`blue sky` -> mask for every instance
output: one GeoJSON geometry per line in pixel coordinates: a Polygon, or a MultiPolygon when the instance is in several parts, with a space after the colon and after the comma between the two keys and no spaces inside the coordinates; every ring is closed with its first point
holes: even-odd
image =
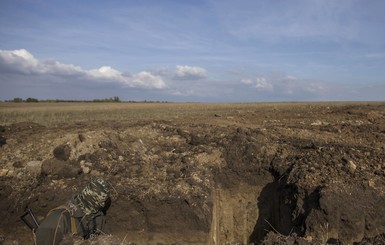
{"type": "Polygon", "coordinates": [[[149,100],[227,102],[274,101],[385,100],[385,0],[272,0],[268,1],[256,0],[193,0],[189,1],[173,0],[124,1],[72,0],[0,0],[0,100],[32,97],[42,99],[91,99],[118,96],[123,100],[149,100]]]}

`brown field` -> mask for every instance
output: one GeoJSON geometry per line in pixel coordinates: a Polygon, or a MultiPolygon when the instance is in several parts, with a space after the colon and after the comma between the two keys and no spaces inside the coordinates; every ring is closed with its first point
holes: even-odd
{"type": "Polygon", "coordinates": [[[0,213],[0,241],[32,244],[32,234],[18,219],[26,207],[31,208],[41,221],[49,210],[65,202],[93,176],[102,176],[113,184],[115,191],[107,216],[112,236],[119,240],[116,244],[290,244],[301,242],[305,244],[349,244],[380,243],[385,241],[385,102],[329,102],[325,103],[250,103],[228,104],[184,103],[0,103],[0,213]],[[70,149],[69,153],[62,149],[70,149]]]}
{"type": "MultiPolygon", "coordinates": [[[[59,124],[66,120],[72,123],[81,122],[110,121],[159,120],[172,120],[180,118],[183,120],[186,118],[196,117],[204,120],[216,114],[228,117],[239,110],[254,110],[259,107],[263,110],[279,106],[280,104],[261,104],[245,103],[233,104],[221,103],[217,104],[197,103],[0,103],[0,113],[1,123],[5,124],[28,121],[32,122],[41,123],[44,125],[54,125],[59,124]]],[[[294,103],[284,105],[296,105],[294,103]]]]}

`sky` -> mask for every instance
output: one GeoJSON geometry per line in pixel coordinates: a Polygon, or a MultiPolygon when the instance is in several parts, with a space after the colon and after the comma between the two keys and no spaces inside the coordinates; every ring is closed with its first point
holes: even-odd
{"type": "Polygon", "coordinates": [[[381,0],[172,0],[108,0],[0,0],[0,100],[19,98],[82,100],[102,99],[117,96],[122,100],[148,100],[186,102],[242,102],[287,101],[385,101],[385,1],[381,0]]]}

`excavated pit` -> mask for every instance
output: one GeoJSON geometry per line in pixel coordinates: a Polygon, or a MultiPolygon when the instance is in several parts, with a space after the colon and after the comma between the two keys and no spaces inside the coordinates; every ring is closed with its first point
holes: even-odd
{"type": "Polygon", "coordinates": [[[193,120],[189,119],[124,122],[98,122],[93,124],[71,123],[48,127],[41,124],[27,122],[4,125],[0,128],[2,143],[1,147],[0,210],[0,238],[6,241],[17,241],[21,244],[32,244],[32,234],[18,219],[26,207],[30,207],[41,221],[50,209],[62,204],[82,188],[90,178],[101,176],[111,182],[114,187],[111,206],[107,214],[111,234],[128,244],[270,244],[278,240],[286,245],[301,240],[302,244],[347,244],[384,241],[385,233],[385,105],[380,103],[363,105],[316,104],[310,107],[305,104],[287,106],[261,107],[254,110],[237,110],[225,117],[214,115],[210,119],[193,120]]]}

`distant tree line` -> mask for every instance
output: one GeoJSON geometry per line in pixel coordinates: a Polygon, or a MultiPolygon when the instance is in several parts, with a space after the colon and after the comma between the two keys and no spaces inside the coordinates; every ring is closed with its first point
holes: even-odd
{"type": "Polygon", "coordinates": [[[24,100],[21,98],[14,98],[13,100],[7,101],[5,102],[14,102],[18,103],[23,102],[39,102],[39,100],[35,98],[28,98],[25,100],[24,100]]]}
{"type": "Polygon", "coordinates": [[[99,99],[94,99],[93,102],[121,102],[119,97],[117,96],[112,97],[114,98],[99,99]]]}
{"type": "Polygon", "coordinates": [[[23,98],[15,98],[12,100],[5,100],[5,102],[9,102],[20,103],[25,102],[29,103],[46,102],[50,103],[67,102],[86,102],[105,103],[107,102],[116,103],[124,102],[129,103],[170,103],[166,101],[147,101],[149,100],[137,101],[132,100],[126,101],[121,101],[119,97],[118,96],[114,96],[114,97],[102,99],[84,100],[58,100],[60,99],[52,100],[41,100],[34,98],[28,98],[24,100],[23,98]]]}

